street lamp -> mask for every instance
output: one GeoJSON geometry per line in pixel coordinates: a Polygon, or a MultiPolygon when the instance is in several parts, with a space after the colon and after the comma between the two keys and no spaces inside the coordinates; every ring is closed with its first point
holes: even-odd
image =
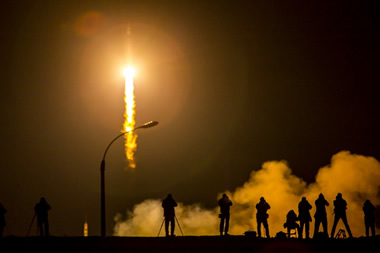
{"type": "Polygon", "coordinates": [[[109,148],[117,139],[132,131],[143,128],[148,128],[156,126],[159,123],[156,121],[150,121],[129,131],[123,132],[116,137],[110,142],[105,150],[101,164],[100,173],[101,171],[101,236],[104,237],[106,236],[106,228],[105,207],[105,158],[109,148]]]}

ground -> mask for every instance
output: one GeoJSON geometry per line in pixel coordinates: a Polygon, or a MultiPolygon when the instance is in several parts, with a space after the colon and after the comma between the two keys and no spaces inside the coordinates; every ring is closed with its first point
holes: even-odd
{"type": "Polygon", "coordinates": [[[7,237],[0,240],[0,252],[90,252],[94,253],[99,252],[150,252],[154,253],[165,252],[226,252],[308,252],[312,253],[323,252],[343,252],[366,251],[374,251],[380,244],[380,235],[373,238],[333,239],[313,240],[285,239],[262,239],[244,236],[230,236],[226,237],[210,236],[193,237],[189,236],[179,236],[174,238],[132,237],[107,237],[103,238],[97,237],[51,237],[47,238],[31,237],[7,237]]]}

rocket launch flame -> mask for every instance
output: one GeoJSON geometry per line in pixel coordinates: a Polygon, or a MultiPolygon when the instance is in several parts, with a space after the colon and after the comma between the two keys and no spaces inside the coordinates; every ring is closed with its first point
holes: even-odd
{"type": "Polygon", "coordinates": [[[135,107],[136,105],[135,100],[134,89],[134,85],[133,81],[135,73],[135,69],[129,65],[124,71],[125,83],[125,90],[124,97],[125,107],[125,111],[124,115],[125,119],[123,127],[123,131],[126,132],[131,131],[125,135],[125,150],[126,156],[128,163],[128,167],[132,169],[136,168],[136,163],[134,158],[134,154],[136,150],[137,146],[137,134],[131,130],[135,128],[135,113],[136,115],[135,107]]]}
{"type": "Polygon", "coordinates": [[[123,73],[125,78],[125,91],[124,95],[125,109],[124,117],[123,132],[129,132],[124,135],[125,141],[125,150],[126,158],[128,162],[128,167],[131,169],[135,169],[136,165],[134,154],[137,148],[137,134],[133,131],[132,131],[135,127],[135,107],[136,107],[134,91],[134,81],[135,69],[130,65],[132,60],[131,43],[131,28],[128,23],[127,30],[127,38],[126,48],[128,67],[124,69],[123,73]]]}

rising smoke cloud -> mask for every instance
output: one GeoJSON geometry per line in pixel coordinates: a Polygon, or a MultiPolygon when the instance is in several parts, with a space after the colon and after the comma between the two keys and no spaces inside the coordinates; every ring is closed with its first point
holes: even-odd
{"type": "MultiPolygon", "coordinates": [[[[278,231],[284,231],[283,225],[285,221],[287,212],[292,209],[298,213],[298,203],[304,195],[313,207],[310,213],[313,217],[315,210],[314,202],[321,192],[330,204],[327,208],[328,228],[330,234],[333,221],[333,201],[339,191],[348,204],[347,215],[352,232],[355,237],[363,236],[365,232],[362,207],[365,200],[369,199],[375,206],[380,205],[380,163],[375,158],[353,154],[347,151],[342,151],[333,156],[329,165],[322,168],[317,173],[315,183],[308,184],[293,174],[286,161],[273,161],[265,162],[260,170],[252,171],[249,180],[242,186],[237,188],[232,192],[227,192],[233,203],[231,210],[230,233],[240,235],[249,230],[256,231],[256,211],[255,207],[262,195],[271,206],[268,219],[270,235],[274,236],[278,231]]],[[[163,220],[163,211],[161,205],[161,200],[146,200],[134,207],[133,211],[128,211],[125,220],[120,213],[115,216],[114,236],[156,236],[163,220]]],[[[211,210],[205,209],[198,204],[190,205],[184,205],[180,203],[176,210],[176,214],[185,235],[219,235],[218,206],[211,210]]],[[[309,229],[312,237],[314,226],[314,219],[309,229]]],[[[344,228],[341,220],[336,231],[344,228]]],[[[221,192],[216,198],[221,197],[221,192]]]]}

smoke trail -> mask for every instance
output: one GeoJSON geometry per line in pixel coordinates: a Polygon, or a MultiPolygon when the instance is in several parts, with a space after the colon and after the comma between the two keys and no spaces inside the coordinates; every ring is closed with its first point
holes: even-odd
{"type": "MultiPolygon", "coordinates": [[[[242,234],[248,230],[256,230],[256,212],[255,207],[262,195],[271,206],[268,222],[271,236],[275,236],[277,232],[284,231],[283,225],[286,219],[287,212],[292,209],[298,213],[297,206],[304,195],[313,207],[311,213],[312,217],[315,212],[314,202],[321,191],[330,205],[327,209],[328,219],[328,230],[330,234],[333,220],[333,201],[338,192],[342,193],[344,199],[348,202],[347,217],[353,234],[356,238],[365,234],[364,219],[362,208],[364,201],[368,198],[375,206],[380,204],[380,164],[375,158],[352,154],[347,151],[342,151],[332,157],[330,165],[321,168],[317,173],[315,183],[308,185],[301,179],[294,175],[285,161],[275,161],[265,162],[260,170],[252,171],[249,179],[243,186],[239,187],[233,192],[227,192],[234,204],[231,208],[230,234],[242,234]]],[[[116,225],[114,229],[115,235],[124,236],[136,235],[141,236],[156,236],[163,218],[163,213],[160,200],[147,200],[135,206],[132,212],[128,212],[127,217],[124,221],[119,213],[115,218],[116,225]]],[[[180,205],[175,210],[185,235],[219,235],[218,224],[218,208],[211,210],[202,209],[199,205],[188,206],[180,205]]],[[[314,218],[310,228],[310,234],[312,237],[314,226],[314,218]]],[[[340,221],[336,230],[344,228],[340,221]]]]}

